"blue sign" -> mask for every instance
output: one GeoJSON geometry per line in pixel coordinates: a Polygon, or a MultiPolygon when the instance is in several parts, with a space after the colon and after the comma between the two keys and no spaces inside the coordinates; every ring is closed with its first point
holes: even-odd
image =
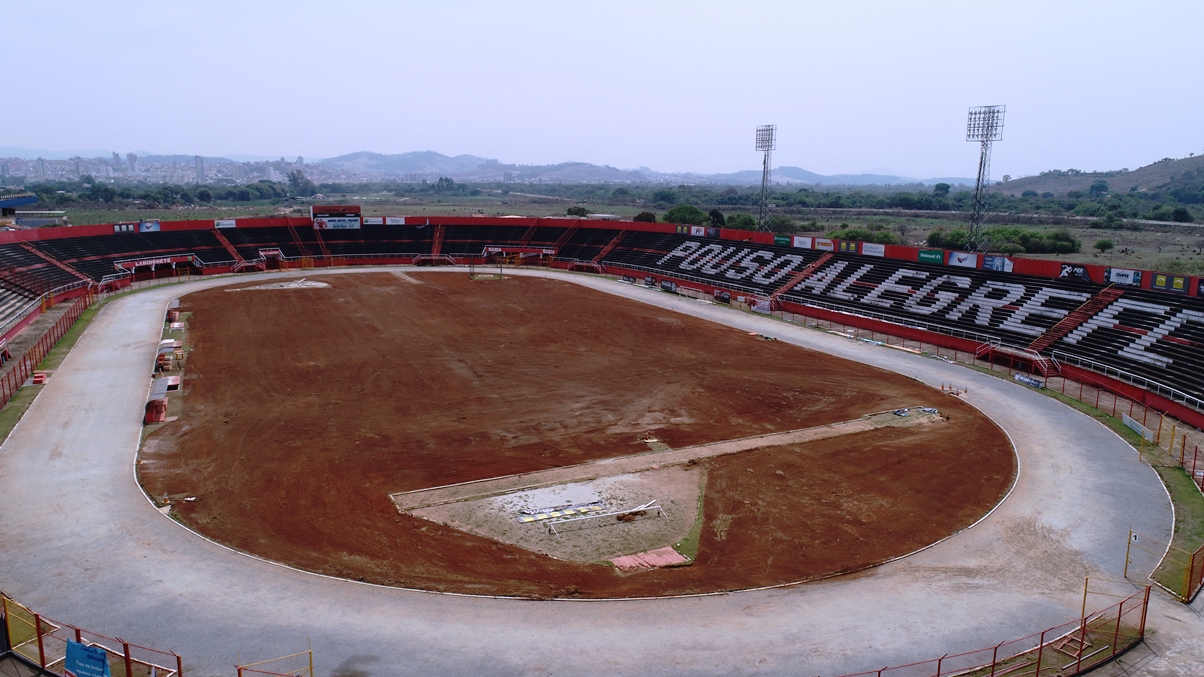
{"type": "Polygon", "coordinates": [[[108,654],[102,649],[68,640],[64,668],[66,677],[111,677],[108,662],[108,654]]]}

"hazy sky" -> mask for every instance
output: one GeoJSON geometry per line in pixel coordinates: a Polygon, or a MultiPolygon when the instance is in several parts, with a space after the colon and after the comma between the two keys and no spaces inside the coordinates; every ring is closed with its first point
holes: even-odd
{"type": "Polygon", "coordinates": [[[780,137],[774,165],[794,165],[826,174],[888,169],[911,177],[974,176],[978,147],[963,140],[968,106],[1007,104],[1005,136],[995,147],[992,176],[1032,174],[1049,168],[1115,169],[1204,151],[1204,94],[1200,31],[1204,24],[1204,1],[1010,0],[992,2],[836,0],[824,2],[595,2],[293,0],[289,2],[0,0],[4,24],[0,47],[3,81],[11,86],[0,103],[0,145],[59,150],[83,148],[194,154],[329,157],[353,151],[469,153],[527,165],[577,160],[626,168],[710,172],[760,168],[753,142],[756,124],[777,123],[780,137]]]}

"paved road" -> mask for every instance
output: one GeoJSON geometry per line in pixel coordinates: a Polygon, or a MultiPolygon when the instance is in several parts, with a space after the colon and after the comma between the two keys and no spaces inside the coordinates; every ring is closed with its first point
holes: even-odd
{"type": "MultiPolygon", "coordinates": [[[[1169,538],[1173,513],[1158,478],[1123,441],[1093,420],[1026,388],[954,365],[608,280],[565,274],[583,285],[896,371],[931,384],[953,381],[969,386],[968,400],[1008,430],[1019,453],[1020,473],[1012,496],[980,524],[918,554],[856,576],[790,588],[674,600],[547,602],[460,597],[377,587],[304,573],[229,551],[193,534],[154,510],[136,484],[132,470],[163,309],[178,294],[229,283],[225,278],[139,292],[110,303],[98,317],[0,450],[0,588],[55,618],[183,654],[188,675],[233,674],[232,664],[299,651],[312,641],[319,675],[518,675],[841,674],[996,644],[1077,617],[1084,576],[1120,579],[1129,527],[1158,538],[1169,538]]],[[[1204,626],[1190,610],[1161,602],[1154,615],[1179,614],[1198,639],[1204,626]]]]}

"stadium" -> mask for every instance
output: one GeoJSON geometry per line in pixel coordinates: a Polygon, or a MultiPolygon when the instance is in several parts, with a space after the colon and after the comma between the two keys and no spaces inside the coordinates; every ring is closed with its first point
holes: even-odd
{"type": "MultiPolygon", "coordinates": [[[[0,452],[6,639],[25,661],[57,671],[65,638],[88,639],[130,674],[210,674],[301,651],[315,674],[1077,674],[1132,650],[1147,631],[1176,632],[1204,580],[1204,553],[1172,551],[1175,514],[1154,466],[1183,468],[1197,488],[1204,485],[1199,429],[1204,426],[1204,305],[1201,278],[1030,259],[669,224],[563,219],[363,216],[355,206],[315,207],[311,217],[109,224],[0,233],[1,328],[12,347],[2,387],[7,401],[28,378],[45,385],[0,452]],[[63,364],[49,373],[36,365],[85,309],[105,303],[63,364]],[[1121,419],[1141,439],[1136,450],[1114,431],[1040,391],[1121,419]]],[[[298,667],[266,663],[247,673],[298,674],[298,667]]]]}

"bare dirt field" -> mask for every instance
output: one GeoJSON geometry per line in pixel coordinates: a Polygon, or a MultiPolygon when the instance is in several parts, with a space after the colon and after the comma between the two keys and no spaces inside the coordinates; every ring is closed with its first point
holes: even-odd
{"type": "Polygon", "coordinates": [[[181,308],[191,312],[182,416],[148,437],[140,458],[139,479],[156,501],[171,499],[173,515],[199,532],[230,546],[303,569],[391,585],[480,594],[607,597],[693,593],[781,584],[856,569],[913,551],[974,522],[1004,496],[1016,471],[1010,444],[998,427],[958,399],[900,376],[550,279],[469,280],[466,275],[377,273],[323,277],[331,287],[228,292],[219,288],[182,297],[181,308]],[[696,461],[703,474],[697,559],[689,566],[622,574],[607,563],[565,561],[397,511],[389,494],[648,452],[647,433],[673,448],[824,425],[904,406],[936,406],[949,418],[930,425],[879,428],[821,440],[765,447],[696,461]]]}

